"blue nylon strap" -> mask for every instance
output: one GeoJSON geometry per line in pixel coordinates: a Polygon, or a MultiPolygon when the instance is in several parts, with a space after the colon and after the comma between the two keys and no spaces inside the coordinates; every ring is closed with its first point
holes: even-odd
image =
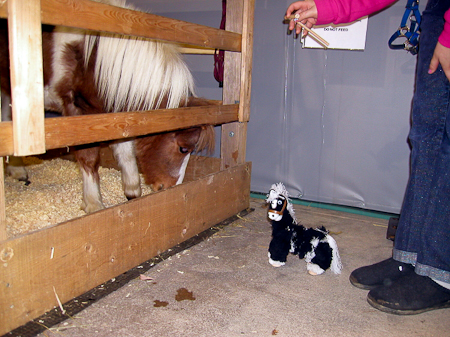
{"type": "Polygon", "coordinates": [[[421,15],[419,9],[419,0],[408,0],[406,7],[405,12],[402,18],[400,26],[397,31],[393,34],[389,40],[388,44],[390,49],[402,49],[406,50],[410,52],[414,55],[417,54],[419,45],[418,46],[419,40],[420,31],[421,15]],[[394,41],[398,39],[402,39],[405,41],[401,44],[394,44],[394,41]],[[408,25],[408,20],[409,22],[409,28],[408,25]]]}

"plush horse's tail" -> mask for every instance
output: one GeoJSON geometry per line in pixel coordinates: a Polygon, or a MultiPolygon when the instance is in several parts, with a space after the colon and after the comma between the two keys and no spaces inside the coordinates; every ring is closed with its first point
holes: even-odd
{"type": "Polygon", "coordinates": [[[327,233],[326,237],[329,244],[332,250],[332,262],[330,268],[332,272],[336,274],[340,274],[342,269],[342,264],[337,244],[333,237],[328,234],[327,233]]]}
{"type": "Polygon", "coordinates": [[[215,145],[215,135],[214,126],[210,125],[202,125],[200,134],[198,142],[197,141],[195,152],[199,153],[203,151],[207,151],[205,152],[210,155],[214,153],[215,145]]]}

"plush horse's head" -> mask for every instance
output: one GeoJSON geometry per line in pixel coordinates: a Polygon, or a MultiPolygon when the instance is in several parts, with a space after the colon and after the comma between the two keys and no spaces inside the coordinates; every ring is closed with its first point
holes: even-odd
{"type": "Polygon", "coordinates": [[[214,131],[212,126],[202,126],[188,129],[154,135],[135,139],[136,154],[141,171],[145,179],[145,183],[151,187],[155,192],[182,183],[184,178],[186,167],[191,153],[195,151],[200,152],[205,149],[211,148],[214,143],[214,131]]]}
{"type": "Polygon", "coordinates": [[[296,223],[294,211],[292,204],[289,199],[288,193],[285,187],[282,183],[278,183],[273,185],[267,196],[266,202],[267,202],[269,206],[268,213],[268,218],[273,221],[281,221],[287,211],[292,218],[292,221],[296,223]]]}
{"type": "Polygon", "coordinates": [[[269,201],[269,206],[268,215],[269,219],[275,221],[280,221],[287,206],[287,199],[281,195],[276,195],[275,197],[276,192],[272,189],[269,194],[269,196],[272,196],[270,203],[269,201]]]}

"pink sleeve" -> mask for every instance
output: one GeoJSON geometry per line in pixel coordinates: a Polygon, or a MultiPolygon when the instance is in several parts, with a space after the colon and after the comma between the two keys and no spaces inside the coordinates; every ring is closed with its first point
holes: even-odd
{"type": "Polygon", "coordinates": [[[448,10],[447,10],[444,16],[444,18],[445,22],[443,31],[441,34],[439,38],[439,42],[444,46],[448,48],[450,48],[450,9],[448,10]]]}
{"type": "Polygon", "coordinates": [[[352,22],[360,18],[378,11],[397,1],[398,0],[315,0],[318,13],[317,25],[347,23],[352,22]]]}

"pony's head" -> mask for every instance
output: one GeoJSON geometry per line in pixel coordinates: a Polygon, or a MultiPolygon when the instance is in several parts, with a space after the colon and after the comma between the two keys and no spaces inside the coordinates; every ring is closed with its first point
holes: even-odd
{"type": "Polygon", "coordinates": [[[269,219],[273,221],[280,221],[283,217],[285,211],[289,212],[295,223],[296,223],[295,215],[293,207],[290,201],[288,193],[284,185],[280,181],[280,183],[272,185],[271,189],[267,197],[266,201],[269,205],[268,214],[269,219]]]}
{"type": "Polygon", "coordinates": [[[136,154],[141,171],[144,175],[145,183],[151,187],[153,191],[158,191],[182,183],[184,178],[186,168],[191,152],[200,152],[205,149],[210,150],[213,148],[215,139],[213,127],[208,125],[182,130],[138,138],[135,140],[136,154]]]}
{"type": "MultiPolygon", "coordinates": [[[[213,125],[204,125],[181,130],[137,138],[135,141],[137,159],[146,184],[150,186],[154,192],[171,187],[182,183],[184,178],[185,172],[191,153],[205,151],[210,154],[213,153],[215,145],[215,134],[213,125]]],[[[188,107],[199,106],[214,105],[219,104],[219,102],[191,96],[185,103],[179,105],[188,107]]]]}

